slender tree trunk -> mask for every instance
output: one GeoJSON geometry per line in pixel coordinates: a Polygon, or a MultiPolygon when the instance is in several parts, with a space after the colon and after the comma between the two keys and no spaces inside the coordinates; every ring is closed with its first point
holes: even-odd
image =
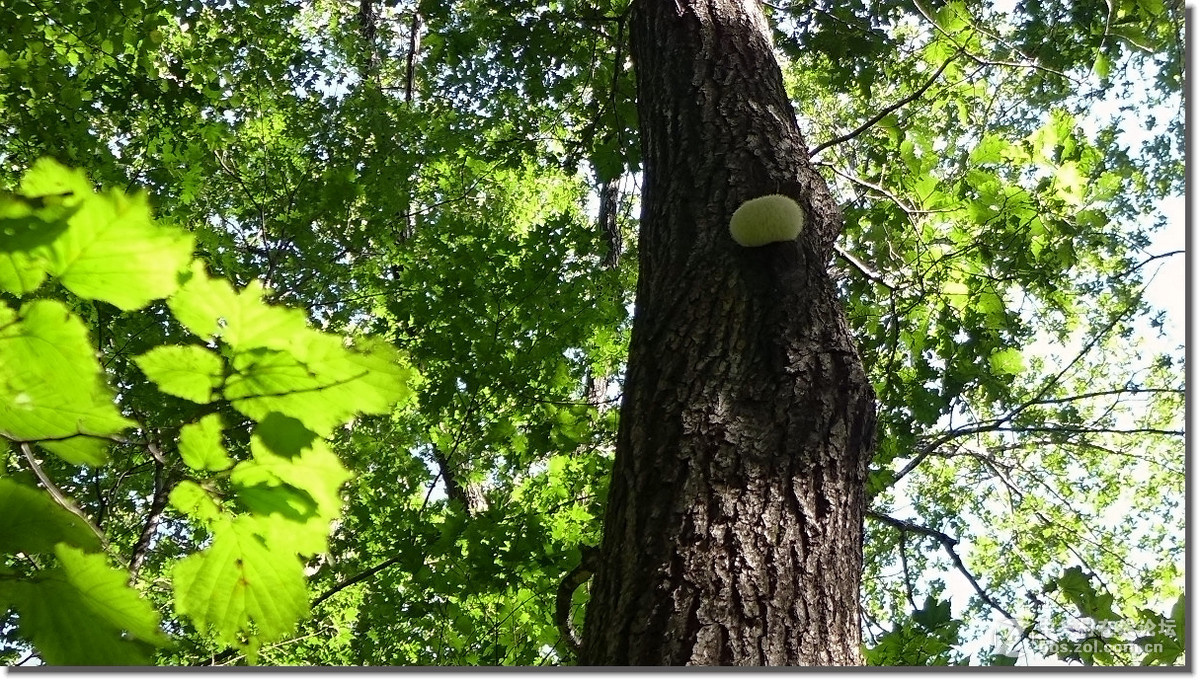
{"type": "Polygon", "coordinates": [[[768,25],[754,0],[635,0],[632,23],[644,170],[637,304],[603,544],[586,617],[581,663],[595,665],[782,665],[861,664],[859,606],[865,474],[874,439],[874,398],[826,267],[842,218],[826,187],[807,162],[806,150],[771,50],[768,25]],[[788,194],[802,206],[810,220],[799,240],[753,248],[739,247],[728,234],[729,217],[744,200],[771,193],[788,194]]]}

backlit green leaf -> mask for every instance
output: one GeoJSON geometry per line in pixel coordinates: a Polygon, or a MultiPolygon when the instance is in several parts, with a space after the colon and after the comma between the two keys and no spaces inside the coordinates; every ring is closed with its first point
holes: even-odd
{"type": "Polygon", "coordinates": [[[229,477],[237,491],[238,501],[259,518],[274,517],[267,529],[260,529],[261,535],[277,550],[308,555],[324,552],[330,524],[341,512],[342,505],[341,486],[352,477],[323,440],[313,440],[311,446],[297,455],[279,454],[265,446],[263,437],[256,432],[251,441],[253,459],[238,464],[229,477]]]}
{"type": "Polygon", "coordinates": [[[222,516],[221,510],[210,494],[201,486],[192,480],[184,480],[174,487],[169,496],[170,506],[187,516],[200,521],[206,525],[210,525],[222,516]]]}
{"type": "Polygon", "coordinates": [[[168,297],[178,286],[178,276],[191,259],[194,239],[180,230],[155,225],[151,218],[146,196],[142,193],[129,198],[115,191],[101,196],[90,197],[70,219],[69,228],[53,245],[48,271],[59,278],[65,287],[83,297],[103,300],[126,310],[142,308],[152,300],[168,297]]]}
{"type": "Polygon", "coordinates": [[[1016,348],[1007,348],[993,353],[989,358],[989,362],[993,373],[999,375],[1015,375],[1021,373],[1024,368],[1024,361],[1023,356],[1020,350],[1016,348]]]}
{"type": "MultiPolygon", "coordinates": [[[[123,309],[137,309],[156,299],[170,295],[178,287],[178,274],[191,259],[194,238],[181,230],[159,226],[153,222],[145,194],[126,196],[116,190],[97,196],[81,171],[67,169],[52,160],[44,159],[37,162],[22,181],[21,190],[29,202],[60,203],[73,209],[63,230],[57,221],[40,218],[46,226],[33,236],[29,232],[30,226],[12,226],[0,235],[0,287],[20,296],[39,286],[46,273],[58,277],[64,286],[82,297],[107,301],[123,309]]],[[[0,217],[19,213],[11,200],[0,205],[0,217]]]]}
{"type": "Polygon", "coordinates": [[[181,288],[168,302],[173,313],[192,332],[205,339],[217,337],[237,350],[260,348],[288,349],[296,336],[318,333],[309,329],[307,317],[302,311],[268,304],[264,301],[265,291],[258,282],[253,282],[241,291],[235,291],[228,282],[210,277],[201,264],[196,263],[181,288]]]}
{"type": "Polygon", "coordinates": [[[159,346],[135,358],[137,364],[151,381],[157,384],[162,392],[203,404],[212,401],[214,391],[218,389],[223,381],[223,362],[220,356],[200,345],[183,346],[159,346]]]}
{"type": "Polygon", "coordinates": [[[179,450],[184,462],[191,468],[198,471],[220,471],[229,468],[233,463],[222,443],[223,424],[219,414],[208,414],[198,422],[184,425],[180,430],[179,450]]]}
{"type": "Polygon", "coordinates": [[[275,640],[293,630],[298,619],[306,613],[308,604],[302,566],[296,555],[271,551],[243,520],[218,524],[212,546],[181,561],[175,568],[173,585],[178,613],[187,617],[202,631],[211,631],[218,640],[228,645],[248,645],[252,639],[275,640]]]}
{"type": "Polygon", "coordinates": [[[51,665],[131,665],[146,664],[153,647],[169,643],[158,627],[158,617],[152,606],[127,585],[127,572],[109,566],[103,554],[87,553],[60,543],[55,551],[61,566],[43,571],[35,580],[7,583],[8,599],[18,612],[20,633],[34,643],[41,658],[51,665]]]}
{"type": "Polygon", "coordinates": [[[0,517],[6,520],[0,524],[0,553],[12,554],[21,553],[32,554],[53,552],[55,544],[60,542],[89,551],[98,551],[101,547],[99,538],[80,518],[60,506],[44,491],[21,483],[10,477],[0,477],[0,517]]]}
{"type": "MultiPolygon", "coordinates": [[[[0,434],[15,440],[34,440],[66,437],[79,434],[103,437],[115,435],[134,423],[118,413],[111,390],[101,382],[101,372],[83,323],[58,301],[38,300],[25,305],[18,314],[0,303],[0,434]]],[[[102,453],[97,452],[94,443],[80,447],[60,443],[55,452],[74,463],[102,463],[102,453]]]]}
{"type": "Polygon", "coordinates": [[[384,343],[364,343],[356,348],[346,348],[337,337],[312,333],[297,341],[292,353],[263,349],[238,353],[233,360],[233,374],[228,380],[224,394],[240,412],[259,421],[274,411],[299,420],[307,427],[323,437],[358,413],[386,413],[396,405],[411,402],[417,374],[394,348],[384,343]]]}

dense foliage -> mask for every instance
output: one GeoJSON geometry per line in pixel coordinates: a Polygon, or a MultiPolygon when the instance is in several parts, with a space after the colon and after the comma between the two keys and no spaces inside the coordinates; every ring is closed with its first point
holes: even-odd
{"type": "MultiPolygon", "coordinates": [[[[570,664],[587,588],[569,591],[565,618],[555,612],[560,586],[599,538],[636,274],[637,125],[624,0],[398,2],[14,1],[0,3],[0,216],[0,518],[0,659],[10,664],[570,664]]],[[[1183,259],[1161,243],[1182,224],[1162,207],[1182,193],[1182,3],[1158,0],[986,2],[857,1],[765,4],[800,124],[847,217],[836,267],[855,334],[880,400],[880,444],[872,465],[862,614],[871,664],[1012,664],[1058,658],[1092,664],[1183,664],[1183,363],[1173,320],[1146,298],[1158,266],[1183,259]]]]}

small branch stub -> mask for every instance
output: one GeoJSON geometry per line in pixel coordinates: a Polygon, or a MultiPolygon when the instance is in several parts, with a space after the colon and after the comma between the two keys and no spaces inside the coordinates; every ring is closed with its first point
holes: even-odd
{"type": "Polygon", "coordinates": [[[784,242],[794,240],[801,232],[805,223],[804,213],[800,206],[789,197],[777,194],[771,194],[752,199],[745,202],[734,212],[730,220],[730,232],[735,242],[744,247],[754,247],[776,242],[784,242]]]}

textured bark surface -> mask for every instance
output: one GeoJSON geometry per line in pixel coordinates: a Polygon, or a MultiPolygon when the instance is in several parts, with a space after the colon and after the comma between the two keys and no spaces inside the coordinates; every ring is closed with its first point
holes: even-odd
{"type": "Polygon", "coordinates": [[[874,399],[826,268],[842,219],[822,180],[812,170],[771,49],[766,22],[753,0],[636,0],[632,22],[644,164],[639,285],[622,415],[603,543],[587,612],[581,663],[592,665],[791,665],[860,664],[859,600],[865,473],[874,435],[874,399]],[[741,248],[728,236],[729,217],[743,201],[768,193],[787,193],[805,209],[810,222],[798,241],[741,248]]]}

